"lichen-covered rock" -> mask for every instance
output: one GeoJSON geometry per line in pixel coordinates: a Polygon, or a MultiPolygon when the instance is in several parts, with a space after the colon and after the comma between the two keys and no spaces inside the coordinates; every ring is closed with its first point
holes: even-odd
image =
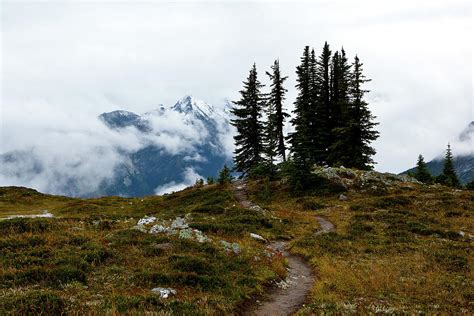
{"type": "Polygon", "coordinates": [[[171,230],[170,229],[160,224],[155,224],[157,225],[152,226],[150,230],[149,231],[150,234],[167,233],[171,230]]]}
{"type": "Polygon", "coordinates": [[[254,233],[250,233],[250,237],[256,240],[257,240],[261,241],[266,242],[266,239],[259,235],[254,233]]]}
{"type": "Polygon", "coordinates": [[[237,255],[238,255],[241,253],[241,249],[239,244],[235,243],[230,243],[224,240],[221,240],[220,242],[224,247],[224,249],[228,252],[232,252],[237,255]]]}
{"type": "Polygon", "coordinates": [[[264,209],[262,208],[258,205],[254,205],[256,204],[252,205],[249,208],[250,210],[258,212],[264,212],[264,209]]]}
{"type": "Polygon", "coordinates": [[[209,237],[199,230],[190,228],[187,219],[189,219],[189,215],[184,218],[180,217],[175,218],[173,221],[161,221],[150,228],[145,225],[149,225],[157,221],[156,217],[151,217],[145,216],[144,218],[140,219],[137,225],[132,228],[141,231],[145,233],[156,234],[164,233],[170,235],[178,235],[179,238],[186,239],[190,239],[202,243],[210,241],[209,237]]]}
{"type": "Polygon", "coordinates": [[[185,229],[189,227],[189,226],[185,219],[180,217],[177,217],[171,224],[171,228],[174,229],[185,229]]]}
{"type": "Polygon", "coordinates": [[[167,298],[171,295],[176,295],[176,293],[177,293],[175,289],[169,288],[155,287],[157,288],[153,288],[151,291],[156,294],[159,294],[161,298],[167,298]]]}
{"type": "Polygon", "coordinates": [[[349,169],[343,167],[339,168],[330,167],[324,166],[326,167],[315,167],[312,172],[316,175],[327,179],[348,189],[367,189],[371,190],[375,187],[379,190],[385,187],[389,187],[401,182],[404,183],[419,183],[417,180],[407,175],[399,175],[388,173],[382,173],[374,171],[368,171],[349,169]]]}
{"type": "Polygon", "coordinates": [[[138,221],[137,225],[143,225],[141,226],[148,225],[154,223],[157,219],[156,217],[152,216],[144,216],[143,218],[138,221]]]}

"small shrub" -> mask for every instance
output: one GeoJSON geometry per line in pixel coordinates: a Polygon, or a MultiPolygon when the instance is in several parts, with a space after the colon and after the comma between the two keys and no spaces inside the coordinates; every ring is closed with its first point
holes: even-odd
{"type": "Polygon", "coordinates": [[[447,251],[439,251],[434,254],[434,258],[436,262],[442,265],[449,271],[454,272],[469,271],[469,263],[467,258],[463,256],[447,251]]]}
{"type": "Polygon", "coordinates": [[[222,214],[225,212],[225,208],[219,205],[203,205],[193,208],[191,212],[198,213],[204,213],[217,215],[218,214],[222,214]]]}
{"type": "Polygon", "coordinates": [[[361,222],[356,222],[351,225],[349,233],[353,236],[361,236],[374,232],[374,228],[361,222]]]}
{"type": "Polygon", "coordinates": [[[315,201],[311,199],[300,199],[296,202],[302,206],[303,210],[311,210],[313,211],[322,209],[326,207],[325,205],[317,201],[315,201]]]}
{"type": "Polygon", "coordinates": [[[463,213],[458,211],[450,211],[445,213],[445,217],[449,218],[452,217],[459,217],[463,216],[463,213]]]}
{"type": "Polygon", "coordinates": [[[17,295],[10,297],[3,297],[0,301],[0,314],[23,315],[60,315],[64,314],[65,302],[57,295],[48,291],[34,291],[36,292],[31,292],[24,295],[17,295]]]}
{"type": "Polygon", "coordinates": [[[404,196],[395,196],[393,197],[385,197],[378,200],[375,204],[376,207],[381,208],[386,208],[400,206],[405,206],[410,205],[411,201],[408,197],[404,196]]]}
{"type": "Polygon", "coordinates": [[[55,225],[52,219],[40,218],[17,218],[13,219],[0,221],[0,231],[3,234],[33,233],[41,233],[45,232],[50,231],[55,227],[55,225]]]}
{"type": "Polygon", "coordinates": [[[188,256],[184,255],[172,255],[169,259],[175,269],[182,272],[194,272],[201,275],[208,274],[212,273],[212,266],[205,260],[201,258],[188,256]]]}

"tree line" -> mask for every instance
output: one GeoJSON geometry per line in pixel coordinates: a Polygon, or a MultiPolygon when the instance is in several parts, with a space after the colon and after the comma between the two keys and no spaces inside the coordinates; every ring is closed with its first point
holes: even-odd
{"type": "MultiPolygon", "coordinates": [[[[409,174],[417,179],[417,180],[426,184],[430,184],[437,183],[453,187],[461,187],[461,183],[459,179],[455,170],[454,165],[453,156],[450,144],[448,144],[445,155],[443,163],[443,168],[441,174],[435,177],[430,173],[424,160],[424,157],[420,154],[418,158],[416,166],[415,171],[409,174]]],[[[466,188],[470,189],[474,189],[474,180],[466,185],[466,188]]]]}
{"type": "Polygon", "coordinates": [[[275,163],[281,161],[292,166],[292,174],[303,186],[314,165],[342,166],[366,170],[372,169],[374,164],[372,157],[376,151],[370,144],[380,135],[375,129],[377,125],[365,99],[366,90],[363,85],[371,80],[365,77],[362,63],[357,55],[350,63],[344,49],[333,52],[326,41],[319,57],[308,45],[304,48],[300,63],[296,69],[296,85],[297,95],[294,105],[293,117],[289,122],[294,129],[285,137],[284,132],[286,120],[290,116],[284,109],[285,95],[287,91],[284,84],[288,77],[281,73],[279,60],[275,61],[267,75],[271,83],[268,92],[263,92],[264,85],[259,81],[256,65],[253,65],[240,93],[240,100],[234,102],[235,106],[231,111],[234,117],[231,122],[236,128],[234,159],[236,171],[246,176],[263,173],[268,175],[276,170],[275,163]]]}

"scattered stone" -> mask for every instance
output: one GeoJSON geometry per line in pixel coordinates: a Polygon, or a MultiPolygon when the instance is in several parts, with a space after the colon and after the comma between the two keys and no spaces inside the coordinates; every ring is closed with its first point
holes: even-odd
{"type": "Polygon", "coordinates": [[[348,199],[348,197],[346,195],[342,194],[339,196],[339,200],[342,201],[347,201],[348,199]]]}
{"type": "Polygon", "coordinates": [[[421,183],[408,175],[399,175],[388,173],[382,173],[374,171],[366,171],[349,169],[342,166],[339,168],[325,166],[323,167],[316,167],[313,169],[313,173],[321,177],[325,178],[343,186],[347,189],[354,188],[362,189],[365,188],[369,188],[376,183],[378,187],[388,187],[400,182],[405,183],[421,183]]]}
{"type": "Polygon", "coordinates": [[[463,231],[459,231],[459,235],[463,237],[465,236],[465,233],[463,231]]]}
{"type": "Polygon", "coordinates": [[[157,219],[156,217],[152,216],[144,216],[143,218],[138,221],[137,225],[146,225],[154,223],[157,219]]]}
{"type": "Polygon", "coordinates": [[[237,255],[238,255],[241,253],[241,249],[239,244],[235,243],[230,243],[224,240],[221,240],[220,242],[224,247],[224,249],[228,252],[232,252],[237,255]]]}
{"type": "Polygon", "coordinates": [[[256,240],[257,240],[261,241],[266,242],[266,239],[259,235],[254,233],[250,233],[250,237],[256,240]]]}
{"type": "Polygon", "coordinates": [[[249,208],[250,210],[260,212],[264,212],[264,209],[262,208],[258,205],[254,205],[256,204],[252,205],[249,208]]]}
{"type": "Polygon", "coordinates": [[[154,287],[151,291],[156,294],[159,294],[161,298],[167,298],[171,295],[176,295],[177,291],[171,288],[167,288],[157,287],[155,289],[154,287]]]}
{"type": "Polygon", "coordinates": [[[173,229],[185,229],[189,227],[189,226],[185,219],[180,217],[178,217],[172,222],[171,227],[173,229]]]}
{"type": "Polygon", "coordinates": [[[211,241],[204,233],[197,229],[193,229],[189,227],[187,220],[190,216],[184,216],[186,218],[178,217],[172,221],[163,221],[154,225],[149,229],[144,225],[153,223],[157,221],[156,217],[151,217],[145,216],[144,218],[140,219],[137,225],[132,228],[146,233],[154,234],[165,233],[169,235],[178,235],[179,238],[187,239],[191,239],[196,241],[200,243],[211,241]]]}
{"type": "Polygon", "coordinates": [[[169,232],[169,228],[166,227],[160,224],[155,224],[157,225],[152,226],[150,230],[149,231],[150,234],[166,233],[169,232]]]}

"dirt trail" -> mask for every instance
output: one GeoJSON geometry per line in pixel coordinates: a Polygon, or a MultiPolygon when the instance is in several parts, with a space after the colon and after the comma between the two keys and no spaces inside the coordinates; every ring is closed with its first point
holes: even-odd
{"type": "MultiPolygon", "coordinates": [[[[287,242],[281,241],[272,241],[268,247],[276,251],[280,251],[286,258],[288,262],[288,271],[286,279],[278,283],[277,286],[270,290],[268,300],[245,311],[245,315],[289,315],[297,311],[304,303],[308,294],[314,283],[314,276],[310,266],[302,257],[293,255],[287,251],[287,242]]],[[[237,201],[243,206],[250,209],[258,208],[259,207],[248,199],[245,189],[245,183],[241,180],[234,182],[234,194],[237,201]]],[[[317,216],[316,218],[320,224],[321,228],[316,234],[326,233],[334,230],[334,225],[324,218],[317,216]]]]}
{"type": "Polygon", "coordinates": [[[333,223],[332,223],[326,219],[320,216],[316,216],[316,218],[320,225],[321,229],[315,233],[316,236],[319,235],[330,232],[335,231],[335,227],[333,223]]]}

